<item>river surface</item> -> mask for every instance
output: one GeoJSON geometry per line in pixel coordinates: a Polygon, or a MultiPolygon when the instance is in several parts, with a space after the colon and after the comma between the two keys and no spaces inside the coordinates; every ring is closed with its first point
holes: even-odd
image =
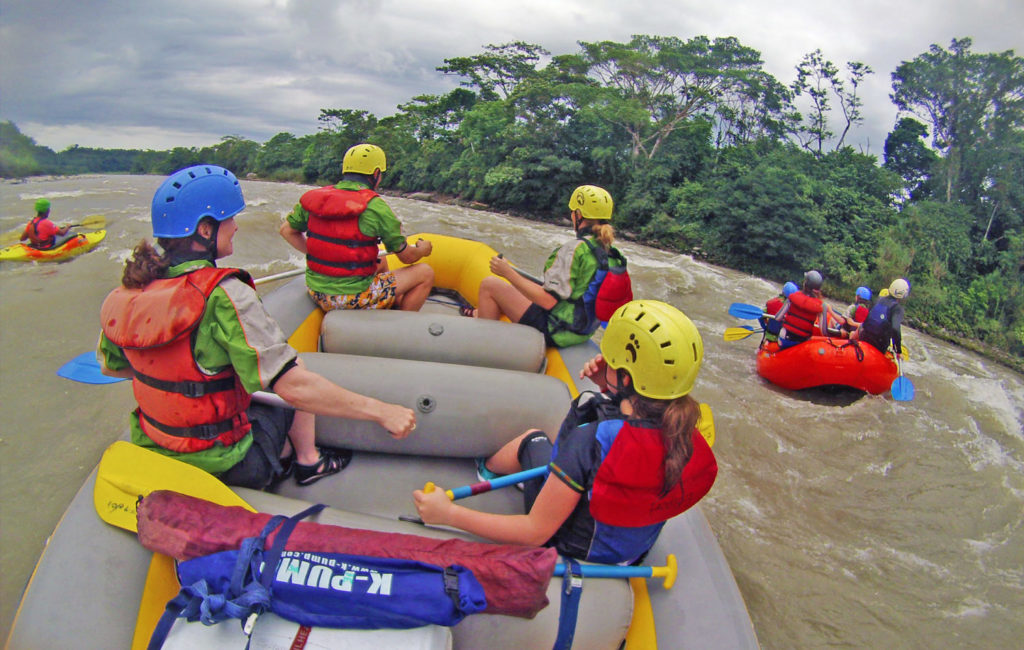
{"type": "MultiPolygon", "coordinates": [[[[621,245],[628,258],[637,296],[664,300],[684,310],[702,330],[707,352],[694,395],[714,408],[720,478],[701,505],[729,562],[764,648],[1022,648],[1024,623],[1024,378],[996,363],[909,329],[903,334],[911,356],[903,368],[917,389],[912,403],[845,392],[786,392],[755,375],[756,335],[740,341],[723,342],[724,328],[744,324],[726,315],[730,302],[763,303],[778,287],[761,279],[628,242],[621,245]]],[[[3,264],[0,277],[0,632],[6,639],[20,595],[49,534],[105,448],[126,431],[127,413],[134,404],[128,383],[99,386],[79,384],[55,376],[58,366],[97,344],[99,307],[106,293],[118,284],[124,259],[140,238],[149,236],[149,203],[162,177],[97,175],[0,183],[0,231],[7,232],[30,218],[35,198],[50,198],[57,222],[69,222],[94,214],[106,215],[109,235],[99,248],[66,264],[3,264]]],[[[571,235],[568,229],[490,213],[397,198],[387,199],[410,233],[435,232],[485,241],[527,271],[538,274],[549,251],[571,235]]],[[[228,264],[245,268],[258,277],[295,268],[303,261],[277,234],[277,226],[306,187],[245,180],[243,190],[248,203],[228,264]]],[[[674,588],[687,589],[685,575],[674,588]]]]}

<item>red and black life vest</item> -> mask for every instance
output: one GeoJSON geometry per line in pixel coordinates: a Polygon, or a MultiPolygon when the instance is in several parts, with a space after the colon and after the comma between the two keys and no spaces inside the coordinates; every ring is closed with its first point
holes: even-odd
{"type": "Polygon", "coordinates": [[[49,219],[46,215],[36,215],[29,223],[26,227],[25,232],[29,239],[32,246],[39,249],[47,249],[52,247],[56,242],[56,235],[51,235],[48,239],[42,237],[39,231],[39,222],[49,219]]]}
{"type": "Polygon", "coordinates": [[[814,334],[818,317],[822,311],[822,303],[820,299],[809,296],[800,291],[795,291],[788,297],[789,305],[782,320],[783,325],[787,332],[797,338],[807,339],[814,334]]]}
{"type": "Polygon", "coordinates": [[[307,191],[300,199],[300,204],[309,214],[307,237],[307,264],[309,269],[321,274],[334,277],[372,276],[377,267],[378,238],[365,235],[359,230],[359,216],[365,211],[369,201],[378,196],[373,190],[365,189],[354,191],[338,189],[332,185],[307,191]]]}
{"type": "Polygon", "coordinates": [[[250,276],[242,270],[205,267],[175,278],[155,280],[142,289],[117,288],[108,295],[101,308],[102,331],[107,338],[122,349],[134,372],[133,386],[142,431],[158,445],[176,452],[188,453],[208,449],[219,443],[227,447],[241,440],[251,429],[245,412],[251,400],[232,367],[210,376],[197,366],[192,349],[195,330],[202,318],[208,298],[220,282],[228,277],[237,277],[252,285],[250,276]]]}

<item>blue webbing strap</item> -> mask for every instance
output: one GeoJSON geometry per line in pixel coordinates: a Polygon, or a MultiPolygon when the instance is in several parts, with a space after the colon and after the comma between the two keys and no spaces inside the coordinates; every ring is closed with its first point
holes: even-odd
{"type": "Polygon", "coordinates": [[[572,647],[577,619],[579,603],[583,585],[582,573],[578,562],[571,558],[563,558],[566,569],[563,579],[563,583],[558,630],[553,650],[568,650],[572,647]]]}
{"type": "Polygon", "coordinates": [[[210,625],[232,618],[241,619],[244,633],[250,635],[256,617],[270,608],[270,586],[277,564],[288,538],[299,520],[316,513],[324,508],[324,504],[317,504],[289,518],[280,515],[272,517],[263,528],[259,536],[246,538],[240,547],[227,594],[211,594],[206,580],[201,580],[192,585],[182,587],[178,595],[169,602],[150,639],[148,650],[160,650],[176,619],[180,617],[210,625]],[[265,547],[266,539],[279,525],[281,528],[265,561],[260,556],[265,547]],[[262,562],[266,568],[259,580],[255,580],[262,562]]]}

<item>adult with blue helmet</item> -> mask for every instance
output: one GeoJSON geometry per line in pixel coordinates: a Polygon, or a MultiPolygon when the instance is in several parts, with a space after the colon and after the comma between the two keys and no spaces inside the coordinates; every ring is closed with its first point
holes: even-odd
{"type": "Polygon", "coordinates": [[[172,174],[156,189],[151,210],[153,232],[162,254],[144,240],[135,249],[124,270],[122,285],[108,295],[101,309],[101,334],[97,356],[106,375],[131,378],[138,407],[130,417],[131,442],[205,469],[228,484],[261,489],[293,472],[299,484],[306,485],[343,469],[352,455],[346,450],[318,450],[314,441],[313,413],[375,421],[397,438],[407,437],[416,424],[412,410],[350,392],[305,368],[261,303],[248,273],[238,269],[217,267],[216,260],[232,254],[237,215],[246,207],[239,182],[229,170],[213,165],[195,165],[172,174]],[[300,411],[251,404],[250,393],[270,388],[300,411]]]}

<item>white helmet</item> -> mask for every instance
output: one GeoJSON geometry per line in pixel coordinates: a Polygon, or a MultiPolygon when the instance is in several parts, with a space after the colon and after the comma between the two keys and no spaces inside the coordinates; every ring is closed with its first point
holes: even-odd
{"type": "Polygon", "coordinates": [[[910,290],[910,286],[907,280],[901,278],[897,278],[889,285],[889,294],[893,297],[899,300],[906,298],[910,290]]]}

